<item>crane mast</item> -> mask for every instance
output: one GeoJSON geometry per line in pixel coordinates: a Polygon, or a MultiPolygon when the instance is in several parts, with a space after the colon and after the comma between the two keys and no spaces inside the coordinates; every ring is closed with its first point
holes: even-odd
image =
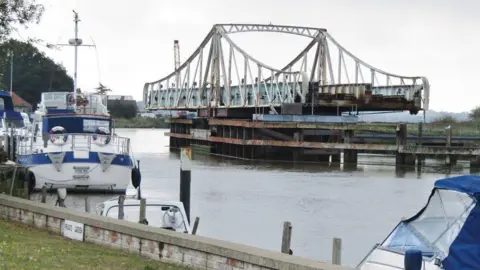
{"type": "Polygon", "coordinates": [[[179,88],[181,88],[180,73],[180,71],[178,70],[180,66],[180,55],[179,46],[179,42],[178,40],[174,40],[174,59],[175,63],[176,79],[176,86],[179,88]]]}

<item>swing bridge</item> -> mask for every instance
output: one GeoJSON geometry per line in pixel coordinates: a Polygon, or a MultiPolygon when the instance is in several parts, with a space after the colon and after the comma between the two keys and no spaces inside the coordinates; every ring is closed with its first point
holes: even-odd
{"type": "Polygon", "coordinates": [[[143,91],[143,99],[147,110],[181,110],[198,112],[199,116],[237,118],[249,117],[257,113],[280,114],[337,115],[342,112],[375,111],[408,111],[412,114],[416,114],[421,110],[428,110],[430,89],[427,77],[398,75],[375,67],[360,59],[337,42],[326,29],[296,26],[249,24],[216,24],[190,57],[170,74],[158,80],[145,83],[143,91]],[[292,60],[282,67],[273,67],[256,59],[233,41],[231,35],[246,32],[272,32],[307,37],[309,41],[305,48],[292,60]]]}

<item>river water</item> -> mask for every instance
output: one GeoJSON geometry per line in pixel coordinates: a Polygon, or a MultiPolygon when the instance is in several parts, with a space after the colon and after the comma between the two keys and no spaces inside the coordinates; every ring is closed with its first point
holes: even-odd
{"type": "MultiPolygon", "coordinates": [[[[291,247],[295,255],[326,261],[331,261],[332,239],[336,237],[342,238],[342,265],[355,266],[374,245],[384,239],[401,218],[413,215],[424,206],[435,180],[446,176],[445,172],[438,172],[434,169],[426,173],[408,172],[399,176],[393,166],[377,165],[359,165],[356,171],[345,171],[340,167],[332,167],[322,164],[297,164],[242,161],[214,156],[194,158],[192,172],[191,201],[191,217],[201,217],[197,234],[199,235],[280,251],[283,222],[290,221],[293,227],[291,247]]],[[[168,145],[169,141],[165,135],[166,129],[116,129],[119,135],[131,138],[135,159],[140,160],[142,179],[142,195],[148,197],[153,196],[171,200],[179,200],[179,153],[169,153],[168,145]]],[[[389,160],[393,163],[393,157],[375,156],[359,156],[359,163],[366,164],[384,163],[389,160]]],[[[66,206],[84,210],[84,195],[72,195],[67,198],[66,206]]],[[[92,206],[113,196],[94,195],[90,196],[92,206]]],[[[53,203],[55,198],[50,197],[48,202],[53,203]]],[[[461,169],[455,173],[462,173],[461,169]]]]}

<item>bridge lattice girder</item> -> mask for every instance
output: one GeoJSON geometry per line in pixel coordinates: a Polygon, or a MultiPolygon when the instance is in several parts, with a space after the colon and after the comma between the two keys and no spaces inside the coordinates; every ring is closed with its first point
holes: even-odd
{"type": "Polygon", "coordinates": [[[407,101],[418,100],[421,108],[427,110],[429,105],[429,84],[427,78],[419,76],[409,77],[390,73],[372,66],[358,58],[339,44],[325,29],[306,27],[275,25],[237,24],[216,24],[211,30],[193,54],[176,70],[160,80],[145,83],[143,97],[147,109],[153,110],[166,109],[236,108],[261,107],[269,107],[273,109],[284,103],[306,102],[309,98],[309,89],[315,89],[316,94],[351,96],[356,99],[363,99],[367,94],[388,97],[399,97],[407,101]],[[229,35],[243,32],[268,32],[285,33],[307,37],[312,40],[294,59],[281,69],[274,68],[251,56],[231,39],[229,35]],[[332,49],[337,49],[336,62],[332,55],[332,49]]]}

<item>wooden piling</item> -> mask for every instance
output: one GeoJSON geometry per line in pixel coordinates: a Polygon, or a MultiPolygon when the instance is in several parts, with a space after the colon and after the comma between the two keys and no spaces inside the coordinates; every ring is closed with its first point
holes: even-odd
{"type": "Polygon", "coordinates": [[[140,204],[139,219],[139,223],[146,224],[148,225],[148,221],[146,219],[146,198],[145,200],[144,198],[140,200],[140,204]]]}
{"type": "Polygon", "coordinates": [[[339,238],[335,238],[333,239],[332,254],[332,264],[339,265],[341,265],[341,256],[342,240],[339,238]]]}
{"type": "Polygon", "coordinates": [[[9,191],[10,196],[13,196],[14,186],[15,186],[17,170],[17,166],[14,166],[14,168],[11,184],[10,189],[10,193],[9,191]]]}
{"type": "Polygon", "coordinates": [[[124,207],[125,195],[121,195],[120,197],[119,195],[118,206],[118,219],[122,220],[123,218],[124,220],[124,207]]]}
{"type": "Polygon", "coordinates": [[[290,254],[291,237],[292,233],[292,227],[291,223],[287,221],[288,222],[284,222],[282,238],[281,252],[286,254],[290,254]]]}
{"type": "Polygon", "coordinates": [[[180,195],[179,193],[180,201],[183,203],[187,218],[189,222],[191,221],[190,216],[190,204],[191,182],[191,166],[192,168],[191,159],[191,151],[189,147],[181,149],[180,168],[180,195]]]}
{"type": "Polygon", "coordinates": [[[47,191],[47,187],[45,184],[42,188],[41,199],[41,203],[46,203],[47,191]]]}
{"type": "Polygon", "coordinates": [[[90,205],[89,198],[87,195],[84,200],[85,202],[85,212],[89,213],[90,211],[90,205]]]}
{"type": "Polygon", "coordinates": [[[196,235],[197,229],[198,229],[199,221],[200,218],[198,217],[196,217],[194,222],[192,231],[192,235],[196,235]]]}

